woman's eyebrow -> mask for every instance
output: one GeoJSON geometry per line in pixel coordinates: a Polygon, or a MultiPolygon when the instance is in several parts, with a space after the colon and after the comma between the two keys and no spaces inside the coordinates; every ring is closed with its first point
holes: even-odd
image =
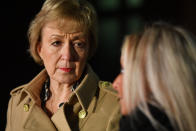
{"type": "Polygon", "coordinates": [[[74,35],[70,38],[73,40],[76,40],[84,38],[85,35],[83,33],[81,34],[74,35]]]}
{"type": "Polygon", "coordinates": [[[84,38],[85,34],[84,36],[84,33],[78,32],[73,33],[61,34],[53,34],[49,37],[53,38],[51,37],[57,37],[62,38],[66,36],[67,35],[72,35],[69,37],[73,40],[75,40],[79,39],[84,38]]]}

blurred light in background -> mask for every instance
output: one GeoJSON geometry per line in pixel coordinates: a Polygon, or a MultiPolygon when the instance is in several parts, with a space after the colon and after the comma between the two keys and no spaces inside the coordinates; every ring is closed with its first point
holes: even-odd
{"type": "Polygon", "coordinates": [[[96,61],[95,65],[96,69],[96,71],[99,77],[104,80],[113,81],[113,80],[117,73],[119,73],[120,67],[120,50],[122,41],[120,39],[120,35],[121,33],[120,28],[121,30],[121,25],[118,17],[105,17],[101,19],[100,19],[99,23],[98,42],[99,43],[98,48],[96,61]]]}
{"type": "Polygon", "coordinates": [[[128,7],[129,8],[138,8],[142,6],[144,2],[144,0],[126,0],[126,4],[128,7]]]}
{"type": "Polygon", "coordinates": [[[130,16],[132,17],[127,18],[126,23],[126,33],[128,34],[132,33],[136,33],[142,30],[144,25],[144,23],[140,15],[135,15],[137,14],[130,16]]]}
{"type": "Polygon", "coordinates": [[[98,0],[95,2],[97,8],[99,12],[98,13],[99,26],[98,31],[98,50],[96,54],[96,62],[92,64],[98,74],[99,77],[104,80],[113,81],[113,80],[120,70],[120,60],[121,48],[124,38],[125,35],[135,33],[140,31],[143,27],[143,20],[141,14],[138,9],[142,8],[145,0],[98,0]]]}
{"type": "Polygon", "coordinates": [[[97,3],[100,9],[104,11],[108,10],[106,11],[110,10],[109,11],[113,10],[111,11],[116,10],[120,8],[120,0],[98,0],[97,3]]]}
{"type": "Polygon", "coordinates": [[[100,44],[99,42],[101,49],[103,46],[104,50],[108,50],[109,51],[108,55],[113,56],[116,52],[117,49],[118,51],[117,45],[119,45],[115,42],[119,41],[119,37],[120,29],[121,28],[119,22],[117,18],[105,18],[100,21],[99,30],[99,38],[100,36],[99,40],[104,42],[100,42],[100,44]]]}

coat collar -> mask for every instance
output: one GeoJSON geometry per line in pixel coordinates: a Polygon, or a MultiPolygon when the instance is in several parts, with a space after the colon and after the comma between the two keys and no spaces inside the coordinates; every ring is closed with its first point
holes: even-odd
{"type": "MultiPolygon", "coordinates": [[[[39,121],[40,117],[38,116],[42,116],[42,118],[46,117],[45,118],[46,121],[41,124],[46,125],[52,122],[50,120],[47,116],[41,109],[40,107],[41,105],[40,94],[44,81],[46,80],[48,76],[46,70],[44,69],[30,82],[27,85],[26,84],[22,90],[21,95],[22,97],[24,94],[30,98],[34,104],[31,105],[31,111],[30,111],[28,116],[28,120],[25,124],[25,128],[26,128],[30,129],[31,127],[29,124],[34,121],[39,121]],[[40,106],[36,106],[36,105],[40,105],[40,106]]],[[[72,97],[76,96],[82,108],[86,111],[88,110],[89,106],[93,105],[92,104],[92,101],[94,95],[95,97],[96,89],[97,87],[98,89],[98,83],[99,79],[95,73],[93,71],[89,65],[87,65],[87,72],[83,79],[77,88],[75,89],[73,95],[72,93],[72,97]]],[[[67,123],[66,116],[63,115],[65,117],[61,118],[61,120],[62,118],[66,124],[67,123]]],[[[66,129],[70,130],[69,129],[69,126],[68,124],[66,129]]],[[[59,112],[64,112],[59,110],[57,113],[59,112]]],[[[53,118],[54,120],[53,122],[57,119],[53,118]]],[[[60,113],[61,115],[61,117],[62,117],[62,114],[60,113]]],[[[56,114],[56,113],[54,114],[55,116],[56,114]]],[[[65,126],[64,124],[63,128],[65,126]]],[[[57,121],[58,123],[58,118],[57,121]]]]}
{"type": "MultiPolygon", "coordinates": [[[[96,89],[98,87],[98,83],[99,79],[92,69],[90,65],[87,64],[87,72],[83,79],[79,85],[74,92],[72,96],[76,95],[79,102],[81,106],[85,111],[87,110],[90,103],[94,95],[95,95],[96,89]]],[[[40,94],[42,87],[43,84],[46,79],[47,79],[48,75],[46,69],[43,69],[37,76],[26,85],[24,87],[22,91],[23,91],[21,95],[21,96],[25,96],[28,95],[36,104],[40,106],[41,105],[40,94]],[[26,95],[23,94],[25,93],[26,95]]]]}
{"type": "Polygon", "coordinates": [[[43,84],[46,80],[48,75],[46,69],[43,69],[37,76],[26,85],[26,87],[24,87],[24,92],[25,92],[31,97],[33,101],[40,106],[41,106],[41,102],[40,95],[43,85],[43,84]]]}
{"type": "Polygon", "coordinates": [[[78,100],[82,107],[85,111],[87,110],[92,99],[96,92],[96,88],[98,87],[98,83],[99,79],[95,73],[93,71],[89,65],[87,67],[87,73],[83,79],[78,87],[76,88],[75,93],[78,99],[78,100]]]}

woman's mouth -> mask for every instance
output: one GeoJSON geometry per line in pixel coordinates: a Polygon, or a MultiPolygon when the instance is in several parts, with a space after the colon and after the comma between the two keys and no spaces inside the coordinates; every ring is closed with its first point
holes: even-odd
{"type": "Polygon", "coordinates": [[[60,68],[61,70],[68,73],[72,71],[73,68],[60,68]]]}

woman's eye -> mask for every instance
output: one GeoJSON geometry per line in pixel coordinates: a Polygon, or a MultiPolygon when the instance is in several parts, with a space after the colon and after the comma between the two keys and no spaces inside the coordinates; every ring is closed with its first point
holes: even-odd
{"type": "Polygon", "coordinates": [[[85,44],[84,42],[75,42],[74,45],[75,47],[82,48],[86,45],[85,44]]]}
{"type": "Polygon", "coordinates": [[[59,46],[61,43],[61,41],[54,41],[54,43],[53,41],[51,45],[55,46],[59,46]]]}

